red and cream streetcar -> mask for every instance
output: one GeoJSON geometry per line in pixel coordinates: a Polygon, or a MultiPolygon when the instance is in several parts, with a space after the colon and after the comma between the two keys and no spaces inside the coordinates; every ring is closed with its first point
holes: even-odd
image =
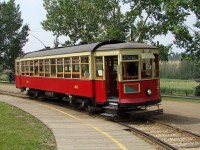
{"type": "MultiPolygon", "coordinates": [[[[50,96],[59,98],[68,97],[70,102],[78,107],[89,108],[91,110],[98,108],[106,108],[103,110],[115,108],[115,113],[121,111],[136,110],[137,108],[149,106],[157,104],[161,102],[159,78],[159,52],[157,47],[142,43],[127,43],[116,41],[106,41],[104,42],[94,43],[61,48],[57,48],[37,51],[25,54],[23,57],[16,59],[16,87],[24,90],[28,89],[27,94],[31,97],[38,97],[38,98],[50,96]]],[[[106,113],[114,113],[111,111],[106,111],[106,113]]]]}

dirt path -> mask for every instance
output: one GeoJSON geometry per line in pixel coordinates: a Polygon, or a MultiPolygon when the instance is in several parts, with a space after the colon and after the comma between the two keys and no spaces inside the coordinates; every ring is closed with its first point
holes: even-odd
{"type": "Polygon", "coordinates": [[[162,104],[162,108],[164,109],[164,113],[165,114],[157,116],[151,118],[153,118],[164,123],[166,123],[182,129],[187,130],[200,135],[200,103],[184,102],[167,101],[163,101],[162,104]]]}

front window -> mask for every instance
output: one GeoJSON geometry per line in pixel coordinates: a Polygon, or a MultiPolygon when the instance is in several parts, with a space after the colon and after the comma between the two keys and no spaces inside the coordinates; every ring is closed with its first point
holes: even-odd
{"type": "Polygon", "coordinates": [[[122,69],[123,76],[123,80],[132,80],[139,79],[138,70],[138,62],[125,62],[121,64],[123,65],[122,66],[123,70],[122,69]]]}
{"type": "Polygon", "coordinates": [[[141,77],[142,79],[151,78],[152,76],[152,59],[144,59],[146,60],[142,60],[141,67],[141,77]]]}
{"type": "Polygon", "coordinates": [[[159,61],[158,54],[154,54],[155,58],[153,61],[154,68],[153,66],[154,70],[154,75],[155,79],[157,77],[159,77],[159,61]]]}

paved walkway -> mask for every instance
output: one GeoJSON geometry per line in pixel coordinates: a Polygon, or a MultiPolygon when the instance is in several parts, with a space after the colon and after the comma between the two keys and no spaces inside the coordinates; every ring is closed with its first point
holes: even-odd
{"type": "MultiPolygon", "coordinates": [[[[49,127],[52,131],[56,139],[57,145],[58,150],[71,150],[75,149],[84,150],[104,149],[111,150],[120,149],[124,150],[128,149],[133,150],[150,150],[155,149],[153,146],[145,142],[139,138],[133,135],[129,132],[124,130],[124,127],[116,123],[110,121],[106,121],[103,119],[93,117],[86,114],[63,107],[47,103],[29,100],[3,95],[0,94],[0,101],[13,105],[31,114],[36,117],[49,127]]],[[[18,92],[14,86],[4,85],[0,84],[0,91],[4,90],[12,92],[18,92]]]]}

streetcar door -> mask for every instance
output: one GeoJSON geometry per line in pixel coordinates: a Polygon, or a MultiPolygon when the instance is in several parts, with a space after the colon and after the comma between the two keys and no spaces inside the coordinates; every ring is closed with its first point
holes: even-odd
{"type": "Polygon", "coordinates": [[[118,101],[118,96],[117,79],[117,71],[118,61],[118,57],[116,56],[106,56],[105,59],[105,72],[106,84],[107,100],[114,100],[118,101]]]}

